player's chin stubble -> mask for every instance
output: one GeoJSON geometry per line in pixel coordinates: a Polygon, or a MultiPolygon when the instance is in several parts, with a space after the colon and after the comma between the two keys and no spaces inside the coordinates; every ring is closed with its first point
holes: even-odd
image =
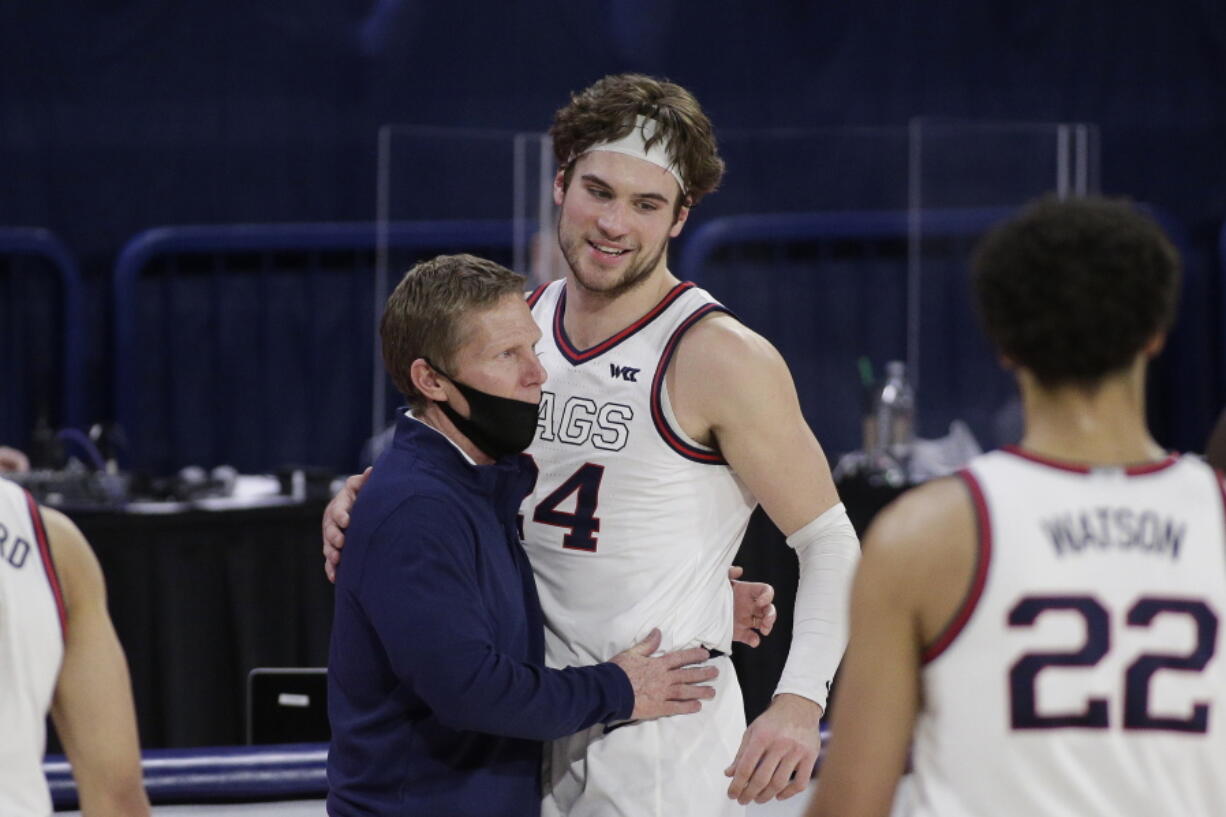
{"type": "Polygon", "coordinates": [[[664,242],[654,255],[644,262],[631,266],[619,280],[609,286],[601,287],[594,285],[591,280],[585,280],[579,261],[579,254],[588,243],[581,238],[568,242],[563,239],[560,222],[558,228],[558,240],[574,280],[585,291],[608,300],[614,300],[644,283],[654,270],[666,251],[668,242],[664,242]]]}

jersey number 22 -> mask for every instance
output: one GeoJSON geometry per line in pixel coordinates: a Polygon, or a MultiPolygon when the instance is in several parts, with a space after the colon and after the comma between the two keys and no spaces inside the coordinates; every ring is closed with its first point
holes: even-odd
{"type": "MultiPolygon", "coordinates": [[[[1109,727],[1108,700],[1097,697],[1089,698],[1081,712],[1055,715],[1039,714],[1036,701],[1038,676],[1046,667],[1087,668],[1095,666],[1110,650],[1110,614],[1101,602],[1090,596],[1033,596],[1024,598],[1010,611],[1008,622],[1011,627],[1030,627],[1047,611],[1071,611],[1080,614],[1085,621],[1086,639],[1081,649],[1067,652],[1031,653],[1021,657],[1010,670],[1011,723],[1014,729],[1088,728],[1104,729],[1109,727]]],[[[1187,717],[1156,716],[1150,712],[1150,689],[1153,676],[1160,671],[1199,672],[1205,668],[1215,652],[1218,624],[1217,616],[1204,601],[1175,598],[1142,597],[1129,608],[1126,617],[1128,627],[1149,627],[1159,614],[1186,616],[1195,624],[1196,645],[1184,654],[1140,654],[1126,669],[1123,681],[1123,727],[1129,730],[1156,730],[1203,734],[1208,730],[1209,708],[1208,703],[1194,702],[1187,717]]]]}

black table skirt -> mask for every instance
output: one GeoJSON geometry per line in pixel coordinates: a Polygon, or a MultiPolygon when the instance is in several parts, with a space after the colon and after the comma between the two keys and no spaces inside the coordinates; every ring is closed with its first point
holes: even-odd
{"type": "Polygon", "coordinates": [[[246,675],[253,667],[326,666],[333,604],[332,588],[322,573],[320,529],[323,502],[234,511],[192,511],[163,515],[111,513],[69,513],[97,552],[107,583],[109,609],[130,666],[142,747],[151,748],[235,745],[244,741],[246,675]]]}

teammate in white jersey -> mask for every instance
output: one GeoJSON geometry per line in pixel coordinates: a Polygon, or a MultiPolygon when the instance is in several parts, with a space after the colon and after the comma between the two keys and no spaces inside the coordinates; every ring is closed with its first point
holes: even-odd
{"type": "Polygon", "coordinates": [[[911,746],[914,769],[904,814],[949,816],[1212,817],[1226,809],[1226,668],[1221,617],[1226,614],[1226,493],[1221,475],[1194,456],[1170,456],[1152,440],[1145,423],[1145,372],[1173,320],[1180,271],[1176,252],[1156,224],[1121,201],[1045,199],[986,237],[974,260],[975,299],[988,334],[1020,385],[1026,424],[1021,446],[981,456],[963,474],[917,487],[884,511],[870,529],[853,591],[852,632],[828,758],[823,765],[809,817],[886,816],[911,746]]]}
{"type": "MultiPolygon", "coordinates": [[[[585,733],[555,744],[545,778],[544,814],[716,815],[742,813],[741,804],[797,794],[807,784],[820,746],[819,721],[844,645],[846,596],[859,544],[838,498],[823,451],[804,421],[790,373],[777,351],[702,292],[680,282],[667,268],[667,242],[681,233],[692,206],[717,186],[723,171],[710,122],[692,95],[679,86],[634,74],[603,78],[558,111],[551,132],[560,170],[555,180],[559,244],[569,267],[565,280],[535,293],[531,302],[546,339],[538,348],[550,379],[536,439],[528,451],[540,467],[536,490],[523,507],[526,546],[536,574],[547,625],[547,660],[554,666],[592,662],[619,639],[658,623],[671,647],[701,645],[727,652],[733,634],[732,593],[724,577],[754,507],[759,501],[801,558],[791,653],[771,706],[747,729],[731,662],[724,656],[715,700],[685,728],[636,724],[585,733]]],[[[345,493],[328,510],[324,537],[335,545],[351,499],[345,493]]]]}
{"type": "Polygon", "coordinates": [[[0,478],[0,814],[10,817],[48,817],[53,809],[42,767],[48,709],[71,764],[84,817],[137,817],[150,813],[141,778],[136,726],[126,664],[107,612],[101,570],[88,544],[71,521],[57,511],[39,507],[22,487],[0,478]]]}

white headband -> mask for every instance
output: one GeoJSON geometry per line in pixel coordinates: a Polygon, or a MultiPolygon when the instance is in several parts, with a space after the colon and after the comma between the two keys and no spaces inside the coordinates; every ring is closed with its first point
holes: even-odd
{"type": "Polygon", "coordinates": [[[671,173],[679,184],[682,194],[686,192],[686,185],[682,176],[669,154],[666,139],[660,139],[653,143],[649,150],[645,144],[653,137],[658,129],[658,123],[653,119],[639,115],[635,124],[626,136],[616,140],[596,144],[589,148],[587,152],[604,151],[619,153],[647,161],[664,169],[671,173]]]}

